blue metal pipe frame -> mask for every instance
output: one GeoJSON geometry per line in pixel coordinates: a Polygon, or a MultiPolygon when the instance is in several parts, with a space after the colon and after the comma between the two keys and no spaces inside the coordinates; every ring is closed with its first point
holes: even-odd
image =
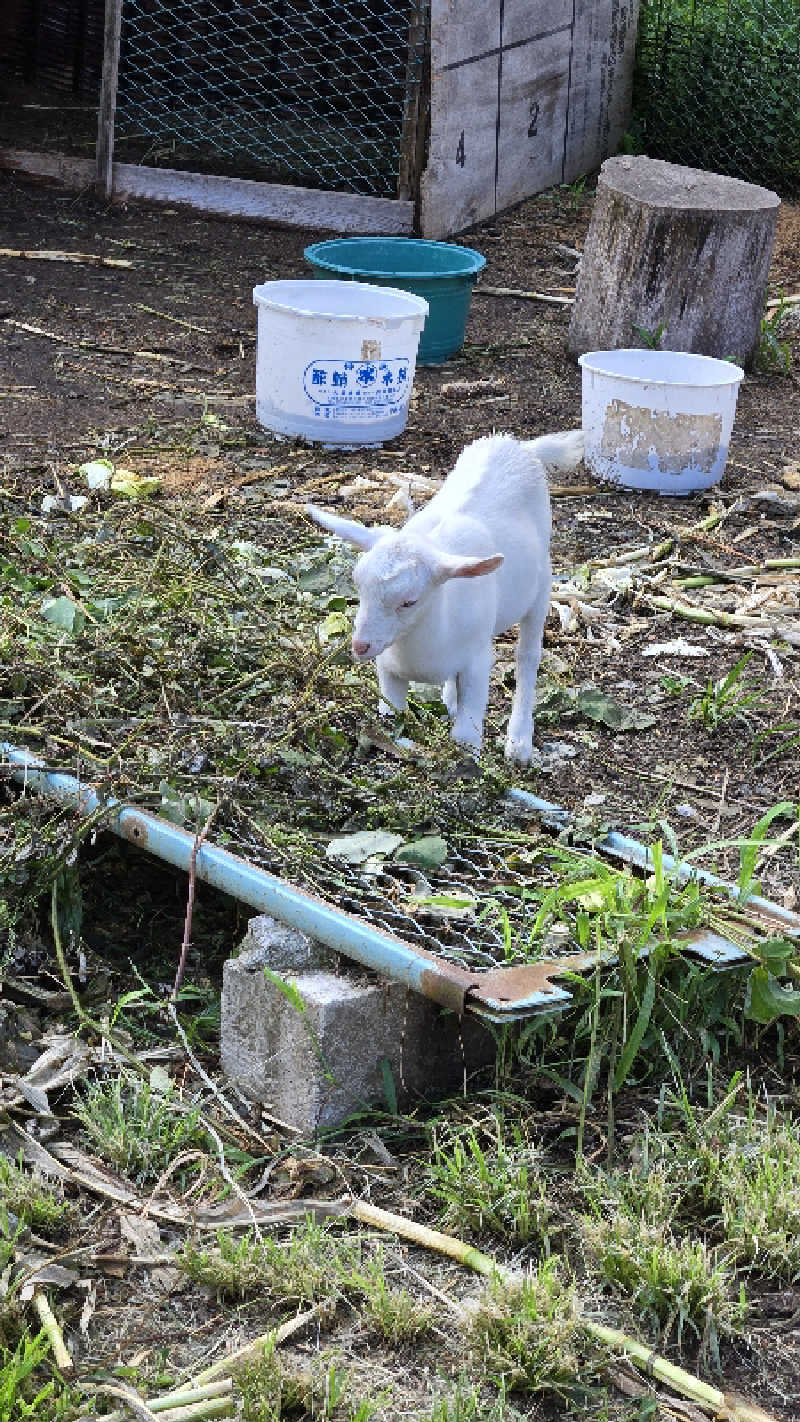
{"type": "MultiPolygon", "coordinates": [[[[472,972],[406,942],[270,874],[237,855],[206,841],[198,845],[196,836],[150,812],[99,795],[95,787],[63,772],[49,770],[40,758],[8,743],[0,743],[0,754],[5,757],[12,777],[25,787],[75,806],[80,815],[107,814],[106,829],[187,873],[193,864],[197,879],[254,908],[296,928],[334,950],[418,992],[460,1015],[466,1010],[499,1022],[561,1009],[571,1001],[571,994],[554,980],[566,974],[587,972],[597,965],[596,954],[576,954],[525,965],[472,972]]],[[[686,943],[687,950],[720,967],[749,961],[740,949],[718,935],[702,931],[686,943]]],[[[652,864],[646,846],[613,832],[597,846],[645,868],[652,864]]],[[[521,790],[510,791],[510,802],[564,825],[569,822],[568,811],[521,790]]],[[[800,934],[800,916],[753,897],[748,904],[766,910],[790,932],[800,934]]],[[[694,874],[735,894],[735,889],[712,876],[664,857],[686,879],[694,874]]]]}

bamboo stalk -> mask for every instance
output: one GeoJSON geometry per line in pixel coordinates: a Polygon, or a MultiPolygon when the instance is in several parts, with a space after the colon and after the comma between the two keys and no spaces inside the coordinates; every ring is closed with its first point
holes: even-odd
{"type": "Polygon", "coordinates": [[[679,531],[677,535],[669,536],[654,547],[648,545],[626,552],[620,552],[610,559],[588,559],[588,566],[598,568],[621,565],[633,562],[646,562],[650,563],[662,561],[668,556],[677,541],[679,544],[683,537],[689,538],[713,530],[722,520],[724,515],[716,510],[697,523],[679,531]]]}
{"type": "MultiPolygon", "coordinates": [[[[722,1392],[656,1354],[648,1347],[618,1330],[581,1318],[581,1326],[598,1341],[622,1350],[649,1372],[714,1414],[714,1419],[724,1419],[728,1422],[777,1422],[772,1415],[759,1407],[722,1392]]],[[[354,1218],[400,1235],[451,1257],[485,1275],[494,1275],[507,1282],[515,1282],[520,1277],[511,1270],[455,1237],[446,1235],[361,1201],[354,1201],[350,1211],[354,1218]]]]}
{"type": "Polygon", "coordinates": [[[350,1210],[353,1217],[361,1222],[393,1233],[448,1256],[482,1274],[488,1276],[499,1274],[512,1278],[513,1274],[505,1270],[489,1256],[455,1237],[431,1229],[407,1218],[384,1210],[363,1201],[354,1201],[350,1210]]]}
{"type": "Polygon", "coordinates": [[[232,1378],[223,1378],[219,1380],[197,1386],[187,1386],[181,1390],[164,1395],[148,1401],[148,1406],[153,1413],[160,1413],[168,1411],[185,1409],[190,1406],[214,1399],[220,1399],[232,1393],[232,1378]]]}
{"type": "Polygon", "coordinates": [[[700,608],[691,604],[681,603],[669,598],[643,594],[643,600],[652,607],[669,612],[679,618],[705,625],[711,625],[733,630],[756,630],[767,636],[778,636],[792,646],[800,646],[800,625],[796,628],[785,623],[765,619],[761,617],[700,608]]]}
{"type": "MultiPolygon", "coordinates": [[[[231,1353],[197,1375],[192,1381],[192,1386],[205,1383],[233,1371],[255,1359],[272,1340],[277,1347],[319,1315],[321,1305],[317,1305],[283,1324],[279,1328],[271,1330],[231,1353]]],[[[161,1398],[162,1403],[171,1400],[172,1395],[168,1394],[161,1398]]]]}
{"type": "Polygon", "coordinates": [[[129,269],[134,268],[134,264],[131,260],[109,258],[101,255],[72,252],[57,250],[0,248],[0,258],[10,258],[84,264],[107,267],[129,269]]]}
{"type": "Polygon", "coordinates": [[[71,1373],[74,1368],[73,1360],[65,1344],[61,1329],[45,1294],[36,1288],[33,1293],[31,1301],[49,1341],[56,1365],[62,1373],[71,1373]]]}
{"type": "MultiPolygon", "coordinates": [[[[230,1408],[232,1395],[232,1378],[226,1377],[213,1382],[197,1386],[187,1384],[176,1390],[146,1401],[145,1405],[149,1412],[160,1417],[160,1422],[175,1422],[179,1418],[184,1422],[189,1422],[190,1418],[222,1415],[230,1408]],[[220,1410],[213,1413],[202,1410],[213,1403],[220,1410]]],[[[100,1417],[94,1422],[124,1422],[124,1411],[116,1410],[100,1417]]]]}
{"type": "Polygon", "coordinates": [[[663,1358],[617,1329],[584,1319],[580,1320],[584,1329],[599,1341],[621,1351],[636,1362],[647,1372],[704,1408],[712,1411],[716,1419],[726,1419],[730,1422],[775,1422],[773,1415],[758,1406],[715,1388],[701,1379],[663,1358]]]}
{"type": "Polygon", "coordinates": [[[701,586],[705,582],[735,582],[741,580],[753,580],[772,572],[791,571],[800,568],[800,558],[787,558],[785,559],[766,559],[760,564],[739,565],[730,568],[697,570],[684,566],[685,577],[676,580],[682,587],[701,586]]]}
{"type": "Polygon", "coordinates": [[[158,1413],[163,1422],[200,1422],[204,1419],[215,1418],[229,1415],[232,1407],[232,1395],[224,1395],[217,1398],[213,1398],[179,1407],[166,1409],[158,1413]]]}
{"type": "MultiPolygon", "coordinates": [[[[139,1422],[156,1422],[148,1404],[136,1393],[130,1388],[105,1383],[97,1386],[93,1391],[97,1394],[102,1394],[121,1399],[134,1414],[139,1422]]],[[[121,1410],[113,1414],[107,1414],[118,1419],[125,1419],[126,1413],[121,1410]]],[[[78,1422],[92,1422],[86,1413],[79,1417],[78,1422]]]]}
{"type": "Polygon", "coordinates": [[[475,287],[473,295],[480,296],[503,297],[538,301],[549,304],[562,305],[574,305],[574,297],[557,296],[530,290],[482,285],[475,287]]]}

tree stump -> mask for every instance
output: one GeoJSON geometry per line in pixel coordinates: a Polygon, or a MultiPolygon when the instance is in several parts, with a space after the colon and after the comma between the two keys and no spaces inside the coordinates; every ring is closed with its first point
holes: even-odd
{"type": "Polygon", "coordinates": [[[575,357],[590,350],[653,346],[734,360],[749,367],[757,351],[780,198],[770,190],[732,178],[648,158],[616,156],[601,166],[594,209],[584,251],[569,334],[569,350],[575,357]]]}

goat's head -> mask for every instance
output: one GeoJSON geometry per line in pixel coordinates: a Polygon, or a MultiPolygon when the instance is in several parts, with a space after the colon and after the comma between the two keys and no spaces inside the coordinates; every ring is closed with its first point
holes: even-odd
{"type": "Polygon", "coordinates": [[[448,579],[478,577],[493,571],[504,562],[501,554],[480,558],[464,557],[443,552],[424,536],[379,527],[371,528],[308,506],[308,513],[321,525],[363,551],[354,571],[354,580],[360,599],[355,621],[352,645],[354,659],[361,662],[373,660],[423,620],[428,605],[437,588],[448,579]]]}

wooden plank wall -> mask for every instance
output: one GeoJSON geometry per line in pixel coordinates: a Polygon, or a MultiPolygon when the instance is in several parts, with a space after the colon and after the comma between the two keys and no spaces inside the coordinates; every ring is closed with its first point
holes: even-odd
{"type": "Polygon", "coordinates": [[[421,182],[421,227],[424,237],[444,237],[460,231],[549,186],[573,180],[596,167],[617,147],[628,120],[639,0],[480,0],[431,0],[431,131],[428,164],[421,182]]]}

